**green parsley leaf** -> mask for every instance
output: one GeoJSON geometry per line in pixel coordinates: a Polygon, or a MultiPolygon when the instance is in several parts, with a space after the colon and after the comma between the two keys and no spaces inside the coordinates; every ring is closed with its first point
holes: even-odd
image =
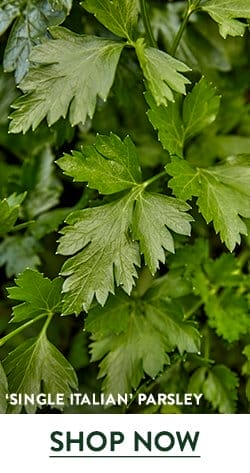
{"type": "Polygon", "coordinates": [[[140,266],[140,252],[144,254],[146,263],[153,275],[159,266],[159,261],[166,262],[164,249],[174,253],[174,245],[172,237],[167,227],[177,233],[189,235],[191,217],[185,213],[189,208],[185,203],[164,195],[145,192],[145,185],[136,183],[142,179],[134,144],[127,138],[123,142],[114,135],[110,137],[98,137],[96,144],[83,149],[81,154],[74,154],[63,158],[58,162],[76,180],[88,179],[91,186],[96,187],[104,193],[111,193],[124,190],[128,187],[132,187],[131,191],[123,197],[108,204],[74,212],[65,221],[70,225],[61,231],[64,236],[60,238],[58,252],[64,256],[75,255],[64,263],[61,274],[67,277],[63,287],[65,298],[64,313],[69,314],[73,312],[78,313],[83,309],[88,310],[95,295],[100,304],[104,305],[109,293],[114,293],[114,281],[129,295],[134,284],[134,279],[137,275],[136,266],[140,266]],[[88,158],[83,157],[86,152],[88,158]]]}
{"type": "Polygon", "coordinates": [[[52,313],[59,313],[61,309],[61,299],[62,279],[59,277],[51,281],[36,270],[30,269],[28,268],[15,279],[16,286],[8,288],[9,298],[23,302],[13,308],[13,317],[10,322],[19,323],[27,319],[33,319],[39,316],[48,316],[52,313]]]}
{"type": "Polygon", "coordinates": [[[236,375],[227,367],[223,365],[216,365],[209,371],[206,379],[203,385],[203,390],[205,398],[212,403],[214,409],[218,409],[220,413],[231,413],[235,412],[236,406],[237,395],[238,379],[236,375]]]}
{"type": "Polygon", "coordinates": [[[123,142],[118,136],[112,134],[109,136],[98,136],[94,145],[83,147],[81,151],[73,151],[73,156],[67,154],[56,162],[63,169],[64,173],[72,177],[77,181],[87,181],[90,188],[96,189],[103,194],[112,194],[132,187],[136,184],[141,182],[141,171],[135,146],[128,135],[123,142]]]}
{"type": "Polygon", "coordinates": [[[14,194],[0,201],[0,235],[7,233],[12,230],[14,226],[19,215],[20,206],[26,196],[26,192],[18,195],[14,194]]]}
{"type": "Polygon", "coordinates": [[[196,83],[192,90],[183,101],[183,122],[185,133],[185,140],[188,140],[198,134],[215,120],[219,109],[220,101],[220,97],[216,94],[216,90],[203,76],[200,81],[196,83]]]}
{"type": "Polygon", "coordinates": [[[108,29],[118,36],[133,41],[137,31],[138,9],[138,4],[137,0],[86,0],[80,4],[89,12],[93,13],[96,18],[108,29]]]}
{"type": "Polygon", "coordinates": [[[240,244],[241,239],[240,234],[247,235],[247,227],[240,217],[250,217],[250,158],[247,157],[243,158],[238,157],[229,161],[224,165],[216,166],[206,169],[198,168],[194,169],[186,162],[177,158],[173,158],[172,163],[166,166],[167,171],[173,178],[169,183],[176,196],[182,199],[187,200],[194,196],[198,197],[197,203],[200,211],[204,217],[207,223],[213,221],[215,231],[220,234],[221,239],[232,252],[235,247],[236,243],[240,244]]]}
{"type": "Polygon", "coordinates": [[[140,250],[144,255],[145,261],[153,275],[159,267],[159,262],[165,263],[165,253],[164,249],[174,253],[174,240],[168,228],[179,234],[190,235],[190,221],[193,218],[188,214],[184,213],[190,208],[182,201],[159,194],[154,193],[144,192],[139,195],[136,202],[133,218],[133,223],[132,230],[134,238],[140,242],[140,250]]]}
{"type": "Polygon", "coordinates": [[[179,101],[172,103],[168,103],[168,106],[157,106],[154,100],[146,93],[146,98],[150,108],[147,113],[149,119],[155,130],[158,130],[158,137],[164,149],[165,149],[172,155],[183,156],[183,152],[185,135],[184,128],[180,111],[179,101]]]}
{"type": "Polygon", "coordinates": [[[248,0],[208,0],[200,7],[205,11],[219,24],[219,31],[223,38],[226,38],[227,35],[236,36],[243,36],[247,24],[237,19],[250,19],[250,5],[248,0]]]}
{"type": "Polygon", "coordinates": [[[229,414],[235,412],[236,407],[238,380],[237,376],[227,367],[223,365],[216,365],[210,369],[202,367],[195,371],[191,377],[188,388],[189,392],[203,392],[205,399],[211,403],[214,409],[218,410],[222,414],[229,414]]]}
{"type": "Polygon", "coordinates": [[[135,267],[140,265],[140,261],[138,245],[129,235],[134,201],[129,195],[117,201],[97,207],[73,212],[66,220],[67,226],[60,232],[64,234],[60,239],[58,253],[65,255],[76,255],[65,261],[60,274],[67,277],[62,289],[66,293],[63,314],[79,313],[83,309],[87,311],[95,295],[99,303],[104,305],[108,296],[109,292],[114,293],[114,277],[118,286],[121,285],[127,294],[131,292],[137,273],[135,267]]]}
{"type": "Polygon", "coordinates": [[[151,108],[148,112],[148,116],[154,128],[158,130],[159,134],[159,138],[164,148],[168,150],[170,154],[174,154],[182,157],[184,146],[190,139],[198,134],[215,120],[218,112],[220,102],[220,98],[216,93],[214,87],[203,77],[194,87],[184,100],[181,107],[179,100],[174,103],[169,103],[167,107],[162,106],[158,107],[148,96],[148,102],[151,108]]]}
{"type": "Polygon", "coordinates": [[[177,307],[167,303],[147,300],[134,301],[126,297],[125,299],[115,298],[109,307],[105,307],[102,321],[98,323],[96,315],[92,316],[92,310],[87,319],[87,329],[94,330],[92,348],[92,361],[101,360],[99,378],[104,377],[103,388],[105,392],[114,394],[128,392],[132,389],[136,389],[144,375],[144,373],[154,378],[170,361],[167,352],[177,347],[181,354],[185,351],[195,352],[199,350],[200,337],[195,328],[189,322],[183,322],[181,313],[177,307]],[[115,317],[124,319],[117,332],[114,325],[115,317]]]}
{"type": "Polygon", "coordinates": [[[81,36],[61,27],[53,27],[50,31],[54,39],[37,46],[33,49],[30,59],[36,65],[31,68],[28,74],[20,84],[20,88],[26,94],[16,100],[12,107],[16,109],[11,116],[10,133],[26,132],[31,126],[34,131],[46,115],[49,127],[61,117],[65,118],[69,108],[69,119],[72,125],[85,122],[88,116],[92,118],[95,110],[96,102],[98,95],[102,100],[106,100],[113,82],[117,65],[124,43],[89,35],[81,36]]]}
{"type": "Polygon", "coordinates": [[[0,361],[0,414],[5,414],[7,410],[7,405],[6,396],[8,392],[8,385],[7,378],[2,365],[0,361]]]}
{"type": "Polygon", "coordinates": [[[0,17],[3,17],[0,21],[0,33],[10,25],[15,17],[17,17],[9,36],[4,55],[3,65],[6,72],[10,72],[15,71],[16,82],[19,83],[27,72],[29,67],[29,57],[32,47],[41,42],[41,38],[46,37],[47,33],[47,28],[50,26],[58,25],[64,21],[72,6],[72,0],[27,0],[23,1],[16,1],[6,2],[4,1],[0,3],[0,17]],[[3,10],[1,13],[1,5],[3,10]]]}
{"type": "Polygon", "coordinates": [[[250,328],[250,315],[246,298],[242,294],[238,294],[229,289],[224,291],[219,295],[210,295],[205,305],[205,310],[208,317],[209,325],[216,330],[217,334],[222,337],[230,343],[239,340],[241,336],[249,332],[250,328]]]}
{"type": "Polygon", "coordinates": [[[144,76],[147,81],[148,88],[154,98],[157,106],[163,105],[167,106],[169,100],[170,101],[174,102],[173,90],[181,94],[185,94],[185,85],[191,82],[179,72],[188,72],[190,69],[187,65],[177,60],[163,51],[150,47],[146,46],[143,39],[139,38],[136,43],[136,51],[144,76]]]}
{"type": "MultiPolygon", "coordinates": [[[[10,352],[3,362],[4,368],[9,380],[9,390],[12,392],[37,396],[41,391],[46,394],[50,393],[54,402],[58,393],[64,394],[66,403],[72,389],[77,389],[77,378],[74,370],[70,364],[54,345],[48,341],[46,335],[43,330],[40,335],[36,338],[29,339],[10,352]]],[[[25,410],[29,413],[35,413],[38,406],[36,402],[35,405],[26,405],[25,410]]],[[[9,406],[10,413],[19,413],[22,409],[21,405],[9,406]]],[[[63,406],[55,406],[60,410],[63,406]]]]}

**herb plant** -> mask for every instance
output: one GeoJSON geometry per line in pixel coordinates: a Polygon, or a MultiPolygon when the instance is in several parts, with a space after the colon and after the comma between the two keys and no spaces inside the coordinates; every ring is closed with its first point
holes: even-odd
{"type": "MultiPolygon", "coordinates": [[[[64,412],[209,413],[249,412],[250,388],[250,290],[249,261],[250,175],[249,36],[250,0],[191,0],[183,1],[109,0],[0,0],[0,22],[2,67],[0,71],[0,250],[1,282],[0,321],[0,413],[20,413],[23,407],[7,405],[7,394],[63,393],[67,399],[72,391],[110,394],[131,393],[131,403],[126,407],[65,407],[64,412]],[[204,393],[200,407],[162,406],[137,406],[137,392],[204,393]]],[[[28,413],[41,412],[35,404],[24,408],[28,413]]]]}

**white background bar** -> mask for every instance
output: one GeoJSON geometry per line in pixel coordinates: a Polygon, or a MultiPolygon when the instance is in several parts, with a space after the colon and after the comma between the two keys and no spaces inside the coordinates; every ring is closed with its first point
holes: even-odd
{"type": "Polygon", "coordinates": [[[249,471],[250,439],[250,415],[132,415],[22,415],[0,415],[0,456],[3,469],[12,472],[18,468],[27,473],[41,472],[52,473],[60,473],[92,471],[101,471],[111,473],[116,473],[157,470],[158,472],[189,473],[216,473],[222,470],[229,472],[249,471]],[[199,431],[196,447],[192,450],[188,440],[182,452],[178,438],[183,440],[188,430],[192,438],[199,431]],[[73,440],[79,438],[79,432],[83,432],[83,451],[79,451],[79,444],[71,444],[71,450],[67,451],[66,446],[66,431],[73,440]],[[138,444],[138,451],[135,450],[135,431],[146,441],[146,446],[139,439],[138,444]],[[60,440],[61,444],[51,441],[51,433],[56,431],[61,432],[56,438],[60,440]],[[112,435],[116,442],[121,442],[114,445],[115,451],[110,451],[110,439],[112,435]],[[57,449],[63,444],[63,451],[52,451],[51,446],[57,449]],[[100,447],[104,448],[97,453],[90,449],[100,447]],[[121,432],[118,434],[111,434],[111,432],[121,432]],[[105,437],[108,442],[105,447],[105,437]],[[101,434],[92,434],[97,431],[101,434]],[[152,443],[148,442],[151,436],[152,443]],[[61,456],[56,458],[51,456],[61,456]]]}

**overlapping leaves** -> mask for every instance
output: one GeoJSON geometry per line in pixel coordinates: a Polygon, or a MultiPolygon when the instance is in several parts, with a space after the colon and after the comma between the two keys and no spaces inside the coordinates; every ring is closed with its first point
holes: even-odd
{"type": "Polygon", "coordinates": [[[149,90],[153,96],[157,106],[163,105],[167,106],[168,101],[174,102],[174,97],[173,90],[181,94],[185,94],[185,85],[191,82],[180,72],[187,72],[191,70],[187,65],[164,52],[155,48],[149,47],[145,45],[144,40],[141,38],[136,41],[136,52],[149,90]]]}
{"type": "Polygon", "coordinates": [[[177,348],[181,354],[185,352],[198,352],[200,343],[200,336],[193,324],[183,321],[183,315],[179,307],[173,303],[145,295],[144,299],[135,300],[123,295],[110,298],[103,310],[99,306],[89,312],[86,328],[93,334],[92,353],[92,361],[101,360],[99,377],[104,378],[103,389],[106,393],[124,393],[136,388],[145,374],[153,378],[161,372],[165,365],[170,364],[170,359],[167,353],[177,348]]]}
{"type": "Polygon", "coordinates": [[[202,5],[202,9],[208,13],[219,25],[219,30],[224,39],[227,35],[236,36],[240,35],[243,36],[247,24],[239,20],[242,19],[250,19],[250,6],[248,0],[208,0],[202,5]]]}
{"type": "Polygon", "coordinates": [[[3,64],[4,70],[8,72],[15,71],[15,77],[18,84],[27,72],[29,65],[29,57],[32,47],[40,42],[47,34],[47,27],[57,25],[63,22],[70,10],[72,5],[72,0],[27,0],[21,1],[13,0],[9,1],[3,0],[0,3],[0,34],[4,32],[11,24],[15,20],[9,36],[5,51],[3,64]]]}
{"type": "MultiPolygon", "coordinates": [[[[4,370],[8,378],[10,392],[21,394],[35,395],[35,403],[25,405],[25,408],[28,413],[34,413],[38,406],[36,397],[42,390],[46,394],[50,393],[54,402],[58,392],[65,394],[65,404],[71,391],[77,387],[77,380],[76,375],[71,365],[55,346],[49,341],[46,334],[47,325],[46,322],[39,335],[35,338],[28,339],[8,354],[3,363],[4,370]]],[[[61,288],[62,282],[59,277],[51,281],[36,270],[26,269],[16,280],[16,286],[7,289],[11,298],[21,301],[21,303],[14,307],[12,323],[22,323],[27,320],[30,324],[47,317],[48,322],[54,314],[60,313],[61,303],[61,288]]],[[[9,411],[13,413],[19,413],[22,408],[22,403],[15,406],[9,406],[9,411]]]]}
{"type": "Polygon", "coordinates": [[[189,387],[190,392],[203,392],[205,399],[211,403],[215,411],[217,408],[220,413],[234,413],[236,409],[238,378],[226,365],[217,365],[209,369],[204,367],[202,367],[195,371],[190,380],[189,387]]]}
{"type": "Polygon", "coordinates": [[[235,247],[241,240],[240,234],[247,235],[247,226],[240,217],[250,218],[250,158],[247,156],[230,159],[226,164],[207,169],[201,168],[193,169],[187,162],[174,157],[172,163],[167,166],[167,172],[173,177],[169,184],[177,197],[185,200],[189,200],[194,196],[198,197],[197,203],[200,211],[204,217],[207,223],[212,221],[216,232],[220,234],[221,239],[232,252],[235,247]]]}
{"type": "Polygon", "coordinates": [[[18,195],[14,194],[0,201],[0,235],[5,234],[12,230],[19,216],[20,206],[24,199],[26,195],[25,193],[18,195]]]}
{"type": "Polygon", "coordinates": [[[136,275],[136,266],[140,266],[140,253],[144,254],[146,263],[153,275],[159,266],[159,262],[165,262],[165,249],[174,253],[174,244],[170,229],[177,233],[186,235],[190,234],[190,223],[191,218],[186,212],[189,207],[182,201],[158,193],[144,192],[148,184],[140,184],[141,174],[134,146],[128,137],[123,143],[118,137],[112,136],[97,137],[96,144],[70,156],[66,155],[58,161],[65,173],[81,181],[88,181],[91,186],[107,194],[112,194],[130,188],[130,192],[111,202],[97,207],[73,212],[67,219],[68,226],[62,230],[58,252],[64,255],[74,255],[63,264],[62,275],[67,277],[63,287],[65,295],[64,313],[80,312],[82,308],[87,311],[95,295],[100,304],[104,304],[110,292],[114,293],[114,281],[130,295],[136,275]]]}
{"type": "Polygon", "coordinates": [[[12,104],[15,111],[11,114],[10,132],[15,133],[21,132],[26,133],[31,127],[34,131],[46,116],[49,127],[61,117],[66,117],[69,110],[69,121],[73,126],[81,123],[85,123],[88,117],[92,118],[95,110],[98,97],[106,101],[113,83],[118,62],[122,51],[126,44],[135,48],[148,87],[158,105],[166,105],[169,100],[174,101],[173,90],[185,95],[185,85],[189,83],[189,79],[180,73],[190,71],[188,66],[162,51],[146,45],[143,38],[135,39],[135,31],[137,22],[138,10],[136,1],[126,0],[119,2],[105,1],[96,3],[88,0],[83,3],[84,8],[95,14],[98,19],[113,32],[119,36],[128,39],[128,43],[123,42],[90,35],[77,35],[67,29],[59,27],[49,28],[53,39],[33,48],[30,57],[33,65],[28,74],[20,83],[20,87],[24,94],[12,104]]]}
{"type": "Polygon", "coordinates": [[[203,77],[194,87],[184,100],[181,106],[179,99],[173,103],[169,103],[167,107],[162,106],[157,107],[154,101],[148,95],[148,102],[151,108],[148,112],[148,116],[154,128],[158,130],[159,134],[159,138],[164,148],[172,155],[183,156],[184,145],[192,138],[198,134],[215,120],[219,107],[220,99],[212,85],[203,77]]]}
{"type": "Polygon", "coordinates": [[[137,32],[138,6],[137,0],[113,0],[112,2],[109,0],[84,0],[81,4],[87,11],[94,14],[97,19],[116,35],[123,38],[127,38],[129,40],[133,40],[137,32]]]}
{"type": "MultiPolygon", "coordinates": [[[[166,283],[171,289],[171,294],[175,294],[172,288],[171,279],[175,275],[174,280],[178,284],[180,297],[183,290],[191,295],[192,291],[200,300],[200,306],[202,306],[207,318],[208,325],[213,328],[220,337],[230,343],[239,341],[242,336],[250,333],[250,315],[248,297],[250,285],[250,280],[249,275],[242,273],[236,257],[232,254],[223,254],[216,259],[210,258],[208,245],[206,241],[197,239],[194,245],[187,245],[177,251],[176,255],[169,258],[169,265],[171,269],[166,278],[166,283]]],[[[159,288],[163,293],[168,294],[167,289],[164,285],[163,289],[159,288]]]]}
{"type": "Polygon", "coordinates": [[[13,106],[16,110],[12,115],[12,121],[10,125],[10,131],[14,133],[25,132],[31,127],[34,131],[46,116],[49,126],[56,122],[61,117],[66,117],[69,109],[69,119],[72,125],[85,122],[88,116],[92,118],[96,105],[97,97],[106,100],[113,82],[118,61],[124,44],[110,39],[105,39],[90,35],[82,36],[73,33],[65,28],[55,27],[50,30],[54,40],[43,43],[32,50],[31,59],[35,65],[20,84],[20,88],[26,94],[15,101],[13,106]]]}

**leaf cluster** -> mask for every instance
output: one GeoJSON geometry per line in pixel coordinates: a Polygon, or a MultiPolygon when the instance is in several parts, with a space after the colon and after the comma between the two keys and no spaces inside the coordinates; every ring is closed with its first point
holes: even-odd
{"type": "Polygon", "coordinates": [[[6,401],[9,393],[29,394],[50,393],[53,399],[59,391],[66,399],[65,412],[102,412],[102,408],[66,406],[72,391],[112,394],[131,393],[132,401],[125,409],[117,407],[108,412],[215,413],[249,412],[250,388],[250,304],[249,251],[250,185],[249,30],[250,9],[248,0],[192,0],[176,2],[149,2],[133,0],[31,0],[13,1],[0,0],[1,69],[0,74],[0,413],[40,412],[38,404],[12,406],[6,401]],[[139,407],[135,397],[140,392],[203,393],[200,407],[157,406],[139,407]]]}

